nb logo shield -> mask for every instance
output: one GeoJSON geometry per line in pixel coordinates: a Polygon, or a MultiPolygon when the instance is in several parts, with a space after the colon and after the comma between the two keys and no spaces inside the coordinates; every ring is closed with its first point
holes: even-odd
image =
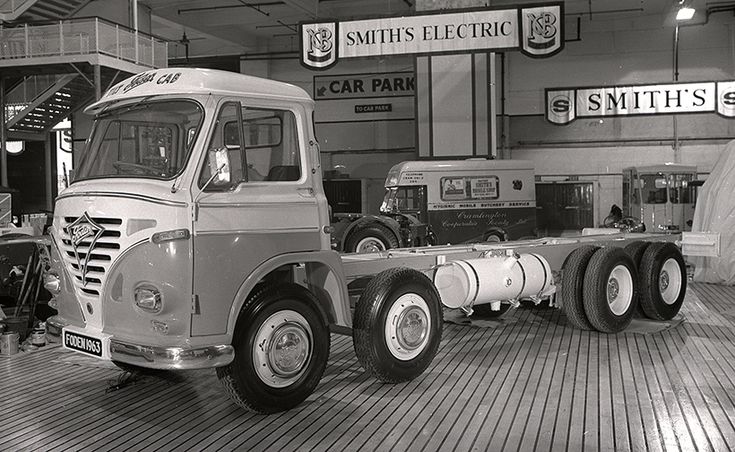
{"type": "Polygon", "coordinates": [[[302,24],[301,36],[302,44],[302,54],[301,63],[309,67],[320,69],[326,68],[334,64],[337,59],[336,23],[320,23],[318,24],[302,24]]]}

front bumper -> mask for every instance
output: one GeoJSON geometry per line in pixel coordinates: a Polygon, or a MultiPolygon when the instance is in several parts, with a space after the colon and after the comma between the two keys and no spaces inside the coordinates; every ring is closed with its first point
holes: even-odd
{"type": "MultiPolygon", "coordinates": [[[[220,367],[231,363],[234,358],[234,348],[230,345],[213,345],[196,348],[153,346],[133,343],[112,338],[109,347],[109,355],[112,360],[147,368],[165,370],[184,370],[220,367]]],[[[68,324],[57,316],[47,319],[47,335],[52,342],[61,342],[62,329],[68,324]]]]}

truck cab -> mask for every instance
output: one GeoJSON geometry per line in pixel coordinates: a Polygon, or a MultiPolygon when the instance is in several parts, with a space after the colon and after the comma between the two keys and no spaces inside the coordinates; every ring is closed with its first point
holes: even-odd
{"type": "MultiPolygon", "coordinates": [[[[259,283],[270,280],[299,280],[324,285],[323,280],[341,271],[338,254],[330,248],[328,205],[321,186],[319,154],[311,122],[314,101],[302,89],[282,83],[219,71],[176,68],[145,72],[115,85],[85,112],[95,115],[94,126],[73,182],[57,199],[51,232],[55,297],[59,314],[49,322],[50,333],[63,334],[65,346],[120,362],[162,368],[196,368],[223,365],[232,360],[232,336],[242,302],[259,283]]],[[[348,310],[335,311],[343,296],[338,285],[332,285],[332,295],[323,292],[324,316],[331,322],[349,326],[348,310]]]]}
{"type": "Polygon", "coordinates": [[[697,171],[695,166],[670,164],[623,168],[623,215],[639,218],[645,226],[647,231],[655,232],[672,231],[670,232],[691,231],[696,199],[695,182],[697,178],[697,171]]]}

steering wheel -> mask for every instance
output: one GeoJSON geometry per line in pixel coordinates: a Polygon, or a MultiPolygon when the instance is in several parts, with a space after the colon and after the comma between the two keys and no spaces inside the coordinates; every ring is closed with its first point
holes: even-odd
{"type": "Polygon", "coordinates": [[[127,173],[126,169],[131,171],[129,174],[145,175],[149,175],[160,176],[161,174],[158,170],[143,165],[127,162],[121,161],[117,161],[113,163],[113,167],[117,170],[127,173]]]}

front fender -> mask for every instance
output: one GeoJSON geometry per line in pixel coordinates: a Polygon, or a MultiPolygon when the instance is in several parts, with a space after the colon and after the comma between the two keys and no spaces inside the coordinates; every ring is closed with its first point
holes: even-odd
{"type": "Polygon", "coordinates": [[[266,261],[252,271],[239,287],[229,313],[227,327],[227,335],[231,338],[234,333],[238,317],[241,309],[257,284],[276,269],[289,265],[305,264],[307,268],[307,279],[308,287],[320,301],[322,309],[327,316],[329,321],[339,326],[350,328],[352,323],[347,286],[341,260],[338,253],[331,251],[319,251],[317,252],[292,253],[276,256],[266,261]]]}

